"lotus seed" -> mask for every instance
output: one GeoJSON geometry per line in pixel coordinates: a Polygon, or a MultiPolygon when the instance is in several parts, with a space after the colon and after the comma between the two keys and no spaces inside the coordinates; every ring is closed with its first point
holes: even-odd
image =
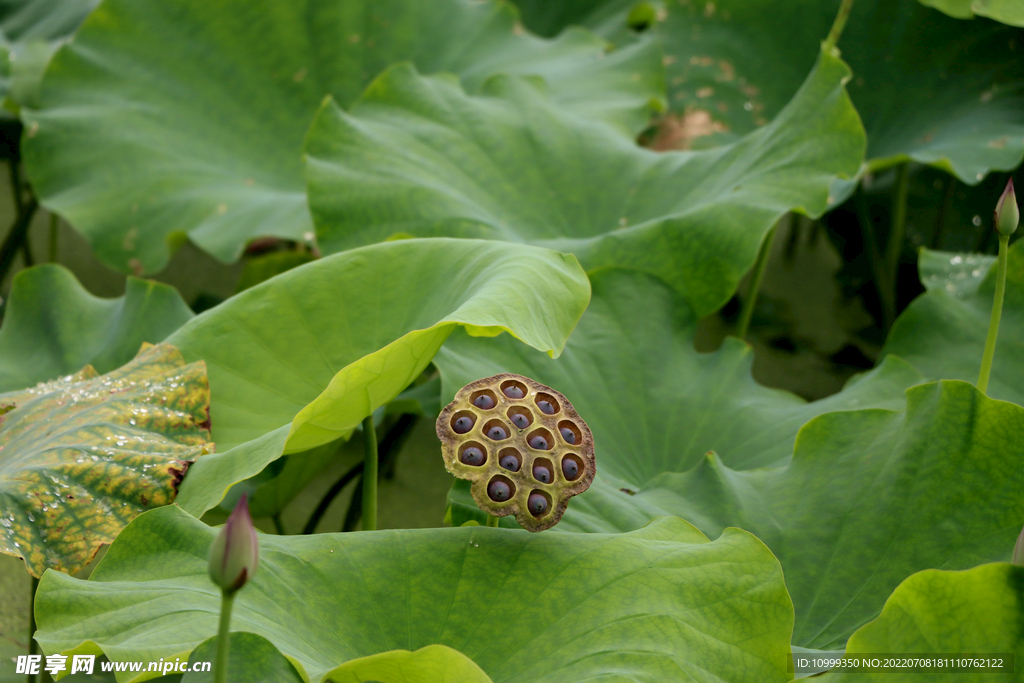
{"type": "Polygon", "coordinates": [[[523,398],[525,394],[522,389],[515,385],[509,385],[503,389],[503,393],[509,398],[514,399],[519,399],[523,398]]]}
{"type": "Polygon", "coordinates": [[[550,415],[555,413],[555,410],[552,404],[548,401],[544,400],[539,400],[537,404],[540,410],[544,413],[550,415]]]}
{"type": "Polygon", "coordinates": [[[493,399],[487,394],[482,394],[475,399],[473,403],[477,407],[484,410],[488,410],[494,407],[495,403],[493,399]]]}
{"type": "Polygon", "coordinates": [[[468,417],[465,416],[457,418],[453,426],[454,431],[458,434],[465,434],[472,428],[474,421],[468,417]]]}
{"type": "Polygon", "coordinates": [[[509,499],[511,492],[511,490],[508,484],[499,480],[494,480],[488,486],[487,492],[490,498],[498,502],[503,502],[509,499]]]}
{"type": "Polygon", "coordinates": [[[540,493],[532,493],[528,499],[528,510],[535,516],[542,516],[548,510],[548,503],[546,498],[540,493]]]}
{"type": "Polygon", "coordinates": [[[564,440],[569,444],[575,444],[576,440],[575,435],[572,430],[566,427],[561,427],[560,432],[564,440]]]}
{"type": "Polygon", "coordinates": [[[470,446],[464,450],[461,456],[461,460],[464,464],[472,466],[479,466],[483,464],[486,459],[482,450],[474,446],[470,446]]]}
{"type": "Polygon", "coordinates": [[[487,430],[487,436],[493,440],[501,440],[505,439],[509,436],[506,431],[503,427],[496,425],[487,430]]]}
{"type": "Polygon", "coordinates": [[[544,437],[540,435],[536,435],[530,439],[528,443],[530,447],[539,450],[548,450],[548,442],[544,437]]]}
{"type": "Polygon", "coordinates": [[[536,480],[542,483],[551,483],[551,472],[547,466],[538,464],[533,466],[533,475],[536,480]]]}
{"type": "Polygon", "coordinates": [[[519,460],[512,454],[502,456],[499,462],[500,466],[508,470],[515,472],[519,470],[520,466],[519,460]]]}
{"type": "Polygon", "coordinates": [[[521,414],[515,414],[510,418],[514,425],[521,429],[525,429],[530,423],[529,419],[525,415],[521,414]]]}
{"type": "Polygon", "coordinates": [[[574,480],[578,474],[578,465],[574,460],[567,458],[562,461],[562,468],[563,474],[567,480],[574,480]]]}

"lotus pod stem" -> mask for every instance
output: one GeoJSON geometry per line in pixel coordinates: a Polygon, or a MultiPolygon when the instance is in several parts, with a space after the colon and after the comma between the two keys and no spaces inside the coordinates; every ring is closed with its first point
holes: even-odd
{"type": "Polygon", "coordinates": [[[996,267],[996,278],[992,312],[984,349],[982,362],[976,387],[986,395],[993,363],[1005,293],[1009,243],[1010,236],[1016,229],[1019,222],[1019,212],[1011,178],[996,205],[994,221],[998,236],[998,255],[996,267]]]}
{"type": "Polygon", "coordinates": [[[593,436],[588,426],[564,395],[527,377],[510,373],[502,373],[472,382],[461,389],[439,415],[436,425],[446,469],[455,476],[472,482],[471,493],[479,507],[495,519],[487,524],[496,526],[498,517],[514,515],[520,526],[534,533],[550,528],[561,519],[570,498],[586,490],[592,482],[596,472],[593,436]]]}

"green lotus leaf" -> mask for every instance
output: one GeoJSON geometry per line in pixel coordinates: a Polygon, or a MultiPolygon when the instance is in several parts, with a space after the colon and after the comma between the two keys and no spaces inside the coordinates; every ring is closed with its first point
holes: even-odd
{"type": "Polygon", "coordinates": [[[212,392],[211,415],[218,452],[195,464],[184,483],[177,503],[197,515],[217,504],[228,487],[254,475],[283,454],[303,451],[346,437],[368,415],[397,396],[419,376],[453,328],[466,325],[474,334],[493,335],[507,330],[527,344],[553,355],[558,354],[589,300],[589,283],[575,258],[530,246],[484,241],[439,239],[396,241],[334,255],[288,271],[239,294],[190,321],[167,339],[189,359],[203,359],[207,364],[212,392]]]}
{"type": "MultiPolygon", "coordinates": [[[[480,527],[261,537],[260,569],[235,599],[231,628],[264,636],[292,661],[306,681],[322,682],[341,664],[398,649],[414,651],[430,645],[444,645],[464,654],[495,681],[549,683],[594,679],[613,670],[625,680],[785,681],[793,611],[777,561],[757,538],[733,528],[712,543],[683,520],[664,518],[628,534],[530,534],[524,531],[480,527]]],[[[182,656],[216,631],[220,596],[207,577],[207,552],[216,532],[175,506],[146,513],[123,531],[87,582],[48,571],[37,592],[38,640],[45,652],[101,651],[116,662],[182,656]]]]}
{"type": "Polygon", "coordinates": [[[99,0],[7,0],[0,5],[0,29],[4,43],[2,48],[5,72],[0,97],[8,96],[18,105],[32,104],[37,94],[42,76],[50,58],[59,46],[68,39],[97,4],[99,0]]]}
{"type": "Polygon", "coordinates": [[[961,19],[969,19],[975,16],[985,17],[1011,25],[1024,27],[1024,6],[1015,0],[919,0],[923,4],[935,8],[953,17],[961,19]]]}
{"type": "MultiPolygon", "coordinates": [[[[693,346],[698,320],[666,285],[647,275],[633,271],[603,270],[592,275],[592,300],[557,361],[527,348],[505,335],[491,339],[475,338],[458,331],[451,336],[434,359],[443,376],[443,403],[447,403],[464,384],[505,371],[525,375],[564,393],[593,431],[600,480],[613,477],[619,488],[640,489],[664,472],[686,472],[702,461],[706,453],[714,450],[730,468],[742,470],[784,464],[791,458],[798,429],[813,417],[829,412],[874,407],[901,409],[905,406],[904,389],[923,380],[912,368],[895,357],[852,383],[841,393],[810,403],[790,393],[761,386],[751,377],[752,349],[745,343],[730,336],[716,353],[698,353],[693,346]]],[[[576,505],[590,497],[589,491],[573,499],[563,525],[568,523],[576,505]]]]}
{"type": "MultiPolygon", "coordinates": [[[[974,185],[990,171],[1016,168],[1024,155],[1024,62],[1019,58],[1020,31],[986,20],[958,21],[913,1],[857,0],[838,46],[854,74],[848,90],[867,131],[867,160],[875,170],[909,159],[941,168],[974,185]]],[[[667,57],[671,110],[684,117],[714,119],[702,122],[706,130],[719,130],[723,140],[750,132],[775,116],[798,89],[836,15],[840,0],[700,0],[686,3],[666,2],[667,18],[658,27],[667,57]]]]}
{"type": "Polygon", "coordinates": [[[72,574],[87,565],[101,544],[109,543],[127,523],[144,510],[172,503],[187,466],[210,449],[208,423],[209,390],[203,362],[186,364],[177,350],[167,344],[144,348],[135,359],[118,369],[99,377],[89,365],[80,373],[0,396],[0,552],[24,558],[27,570],[37,578],[47,567],[72,574]]]}
{"type": "Polygon", "coordinates": [[[480,97],[468,96],[453,79],[419,76],[411,66],[401,64],[378,77],[349,112],[327,101],[312,124],[306,144],[309,197],[321,249],[329,253],[388,239],[395,235],[472,237],[531,243],[575,254],[588,271],[603,266],[626,266],[653,273],[679,289],[701,316],[718,308],[731,296],[741,275],[751,266],[764,233],[790,208],[818,216],[828,207],[828,183],[838,174],[854,175],[862,157],[864,134],[841,85],[850,73],[840,60],[824,54],[798,94],[770,125],[732,146],[702,153],[657,153],[615,136],[607,126],[566,114],[523,79],[495,78],[487,82],[480,97]]]}
{"type": "MultiPolygon", "coordinates": [[[[959,379],[973,383],[977,381],[992,307],[996,274],[992,258],[980,255],[939,252],[921,249],[918,269],[927,291],[913,301],[894,323],[883,350],[883,355],[895,355],[906,360],[925,376],[932,379],[959,379]]],[[[992,397],[1024,405],[1024,244],[1017,242],[1009,249],[1006,293],[988,392],[992,397]]]]}
{"type": "Polygon", "coordinates": [[[78,371],[86,365],[91,365],[100,373],[108,372],[130,361],[144,342],[159,343],[194,315],[174,288],[159,283],[128,277],[124,296],[114,299],[103,299],[90,295],[69,271],[60,266],[48,264],[20,271],[14,278],[0,333],[0,392],[16,390],[78,371]]]}
{"type": "MultiPolygon", "coordinates": [[[[919,653],[923,654],[990,653],[1013,654],[1018,672],[1024,653],[1024,638],[1020,626],[1024,617],[1024,568],[1004,563],[993,563],[962,571],[927,570],[912,575],[899,585],[887,601],[878,618],[858,630],[849,640],[846,652],[851,657],[872,653],[919,653]]],[[[816,680],[826,683],[878,683],[894,680],[891,671],[872,673],[828,673],[816,680]]],[[[965,683],[1019,680],[1019,674],[961,671],[947,673],[947,679],[965,683]]],[[[939,680],[935,673],[900,672],[899,681],[913,683],[939,680]]]]}
{"type": "Polygon", "coordinates": [[[805,425],[798,436],[792,463],[784,468],[738,472],[727,467],[713,453],[689,473],[663,473],[634,497],[647,504],[689,520],[711,537],[730,525],[748,529],[765,542],[781,561],[796,611],[793,644],[820,649],[837,649],[858,628],[878,615],[886,598],[910,574],[925,569],[963,569],[987,562],[1008,559],[1024,520],[1024,502],[1017,493],[1024,484],[1024,466],[1019,445],[1024,439],[1024,407],[987,398],[965,382],[947,381],[909,388],[907,411],[867,410],[823,415],[805,425]]]}
{"type": "MultiPolygon", "coordinates": [[[[289,660],[267,639],[254,633],[240,632],[236,630],[230,634],[226,683],[251,683],[255,681],[262,683],[306,683],[289,660]]],[[[216,661],[217,637],[213,636],[196,646],[188,660],[190,666],[200,662],[208,662],[212,663],[216,661]]],[[[215,683],[211,666],[211,671],[203,672],[189,671],[181,677],[181,683],[215,683]]]]}
{"type": "Polygon", "coordinates": [[[455,73],[474,91],[494,72],[542,76],[554,100],[574,117],[598,117],[615,125],[617,138],[646,126],[652,101],[660,101],[664,83],[657,45],[638,45],[608,53],[603,40],[579,29],[552,41],[525,34],[511,5],[492,0],[391,0],[348,4],[327,0],[261,0],[229,5],[195,0],[107,0],[89,17],[73,40],[54,55],[35,108],[26,111],[25,164],[43,204],[61,214],[89,239],[100,259],[112,267],[137,272],[156,272],[166,264],[173,246],[184,236],[225,263],[237,259],[248,240],[261,235],[308,241],[313,231],[306,204],[301,151],[303,136],[325,94],[349,104],[380,71],[396,61],[412,60],[424,71],[455,73]]]}
{"type": "Polygon", "coordinates": [[[369,680],[379,680],[388,683],[492,683],[492,679],[470,659],[456,650],[442,645],[428,645],[414,652],[396,650],[349,661],[328,673],[328,678],[334,683],[363,683],[369,680]]]}

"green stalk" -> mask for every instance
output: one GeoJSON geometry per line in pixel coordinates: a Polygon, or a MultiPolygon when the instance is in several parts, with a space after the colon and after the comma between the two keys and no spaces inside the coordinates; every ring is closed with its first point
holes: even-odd
{"type": "Polygon", "coordinates": [[[499,518],[496,516],[488,514],[487,516],[486,525],[488,527],[499,527],[499,518]]]}
{"type": "Polygon", "coordinates": [[[768,232],[761,244],[756,259],[748,292],[743,302],[736,336],[743,340],[747,335],[753,312],[762,282],[766,265],[771,249],[777,226],[773,226],[768,232]]]}
{"type": "Polygon", "coordinates": [[[835,47],[842,33],[852,8],[853,0],[842,0],[841,4],[836,17],[828,35],[823,44],[823,50],[830,53],[835,47]]]}
{"type": "MultiPolygon", "coordinates": [[[[38,647],[34,637],[36,626],[34,611],[34,601],[38,587],[39,579],[35,577],[31,577],[31,589],[29,611],[29,655],[34,655],[38,654],[38,647]]],[[[28,683],[36,683],[37,679],[36,674],[28,673],[28,683]]]]}
{"type": "Polygon", "coordinates": [[[1005,291],[1007,267],[1009,235],[1000,234],[995,291],[993,305],[977,387],[979,391],[986,394],[993,362],[1005,291]]]}
{"type": "Polygon", "coordinates": [[[896,194],[894,200],[893,223],[887,247],[887,264],[891,282],[894,290],[893,295],[896,300],[896,291],[899,260],[905,238],[907,206],[909,183],[908,162],[903,162],[896,168],[896,194]]]}
{"type": "Polygon", "coordinates": [[[216,656],[213,674],[214,683],[226,683],[229,651],[230,623],[234,597],[234,592],[222,591],[222,597],[216,656]]]}
{"type": "Polygon", "coordinates": [[[51,212],[50,215],[49,238],[49,262],[57,262],[58,244],[58,217],[56,213],[51,212]]]}
{"type": "Polygon", "coordinates": [[[377,530],[377,503],[378,453],[376,435],[372,413],[363,420],[364,446],[364,464],[362,480],[362,530],[377,530]]]}
{"type": "Polygon", "coordinates": [[[14,263],[17,255],[27,237],[32,218],[38,206],[37,201],[33,198],[19,210],[14,222],[0,248],[0,282],[3,282],[14,263]]]}

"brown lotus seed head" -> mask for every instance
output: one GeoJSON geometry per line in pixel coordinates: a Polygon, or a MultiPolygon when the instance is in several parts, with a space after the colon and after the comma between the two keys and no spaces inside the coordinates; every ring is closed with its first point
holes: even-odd
{"type": "Polygon", "coordinates": [[[471,492],[479,508],[497,517],[514,514],[520,526],[533,532],[550,528],[560,520],[571,497],[585,491],[591,484],[596,472],[593,437],[588,427],[561,393],[521,375],[503,373],[472,382],[461,389],[438,417],[436,430],[441,443],[446,468],[455,476],[472,482],[471,492]]]}

